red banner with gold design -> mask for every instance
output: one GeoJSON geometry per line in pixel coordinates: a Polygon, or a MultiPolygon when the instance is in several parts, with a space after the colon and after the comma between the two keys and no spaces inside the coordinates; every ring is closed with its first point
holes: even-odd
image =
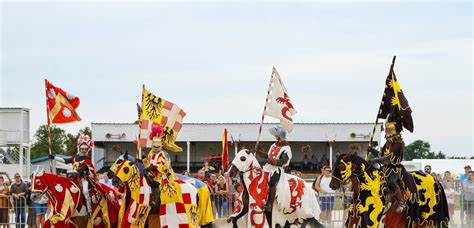
{"type": "Polygon", "coordinates": [[[47,110],[48,116],[50,123],[57,123],[55,124],[68,123],[78,121],[82,120],[81,119],[76,112],[76,108],[79,106],[80,102],[79,98],[65,91],[60,88],[53,85],[47,80],[45,80],[46,90],[45,88],[47,110]]]}

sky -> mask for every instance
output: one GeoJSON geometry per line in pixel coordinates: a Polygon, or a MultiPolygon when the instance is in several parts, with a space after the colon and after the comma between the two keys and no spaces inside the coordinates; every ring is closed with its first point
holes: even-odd
{"type": "MultiPolygon", "coordinates": [[[[455,156],[474,156],[472,144],[473,139],[472,18],[473,7],[471,1],[376,1],[315,1],[208,2],[106,1],[13,2],[1,1],[0,107],[25,107],[31,109],[31,132],[46,123],[44,79],[79,97],[82,101],[77,111],[82,118],[81,122],[60,126],[72,133],[94,122],[133,122],[137,118],[135,104],[140,101],[142,83],[151,91],[177,104],[187,112],[184,122],[259,122],[272,69],[277,68],[298,113],[294,117],[295,122],[374,122],[377,113],[392,57],[398,55],[394,70],[412,109],[415,128],[414,133],[403,132],[406,144],[419,139],[430,142],[432,150],[455,156]]],[[[267,122],[277,122],[268,117],[267,122]]]]}

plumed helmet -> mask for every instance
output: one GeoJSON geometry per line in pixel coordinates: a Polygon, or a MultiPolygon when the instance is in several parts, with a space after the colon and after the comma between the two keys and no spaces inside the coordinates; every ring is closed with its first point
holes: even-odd
{"type": "Polygon", "coordinates": [[[93,141],[92,141],[88,135],[81,134],[78,139],[77,142],[77,147],[78,153],[80,148],[86,148],[88,153],[92,148],[94,145],[93,141]]]}
{"type": "Polygon", "coordinates": [[[152,126],[151,132],[149,136],[150,141],[151,139],[152,141],[154,137],[156,137],[161,138],[163,134],[163,127],[159,124],[153,123],[152,126]]]}

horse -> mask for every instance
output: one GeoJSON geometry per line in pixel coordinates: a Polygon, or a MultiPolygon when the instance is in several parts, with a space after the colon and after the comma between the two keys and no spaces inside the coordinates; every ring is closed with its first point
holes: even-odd
{"type": "Polygon", "coordinates": [[[51,216],[47,219],[43,225],[43,227],[59,227],[74,228],[79,226],[70,219],[79,206],[84,206],[81,201],[81,195],[80,188],[78,185],[64,177],[59,176],[41,171],[34,171],[32,175],[32,187],[31,185],[32,193],[32,198],[38,198],[38,195],[46,194],[49,200],[48,200],[51,210],[51,216]]]}
{"type": "Polygon", "coordinates": [[[53,209],[51,217],[45,222],[44,227],[82,227],[89,223],[87,226],[92,226],[98,228],[106,227],[107,228],[114,227],[117,219],[116,215],[118,210],[118,201],[114,191],[110,188],[104,185],[96,186],[89,191],[92,199],[92,212],[90,221],[88,220],[83,197],[78,182],[69,179],[64,177],[42,171],[35,171],[32,175],[32,197],[34,198],[41,194],[48,194],[49,202],[53,209]]]}
{"type": "Polygon", "coordinates": [[[354,195],[349,210],[349,216],[346,226],[351,227],[377,227],[382,220],[386,227],[447,227],[449,219],[446,198],[441,185],[435,181],[433,177],[420,171],[412,172],[406,172],[403,166],[397,167],[396,171],[402,173],[402,177],[399,184],[404,194],[404,200],[405,208],[401,213],[397,213],[392,198],[388,191],[386,176],[388,176],[387,171],[382,169],[378,169],[370,165],[367,161],[355,154],[343,154],[338,157],[334,166],[330,187],[335,190],[340,188],[342,184],[346,184],[351,181],[354,188],[354,195]]]}
{"type": "MultiPolygon", "coordinates": [[[[157,224],[161,224],[161,226],[177,227],[181,224],[189,225],[189,227],[212,227],[213,218],[212,215],[212,204],[210,198],[210,192],[205,183],[194,178],[177,175],[173,183],[175,184],[173,188],[168,188],[163,185],[160,186],[160,191],[161,205],[157,205],[157,209],[159,216],[151,221],[148,214],[150,210],[149,206],[152,195],[150,184],[146,177],[139,171],[136,160],[126,154],[119,156],[110,169],[115,173],[116,177],[126,184],[126,199],[123,203],[121,209],[120,218],[130,218],[126,226],[134,222],[142,227],[144,226],[144,220],[148,217],[148,221],[149,227],[153,227],[157,224]],[[141,215],[131,211],[130,208],[143,208],[141,215]],[[178,197],[176,202],[170,202],[168,199],[178,197]]],[[[172,173],[171,166],[160,167],[160,170],[167,173],[172,173]]]]}
{"type": "Polygon", "coordinates": [[[246,149],[238,152],[232,162],[227,172],[231,177],[235,177],[237,173],[241,173],[244,181],[244,196],[239,196],[238,200],[244,204],[233,216],[240,217],[249,212],[247,225],[253,227],[259,228],[268,226],[275,227],[289,227],[294,224],[303,227],[324,227],[315,219],[320,212],[319,205],[312,187],[301,178],[285,173],[281,175],[277,188],[276,198],[273,205],[272,213],[264,213],[264,206],[268,192],[268,188],[269,172],[264,172],[253,153],[246,149]]]}
{"type": "Polygon", "coordinates": [[[120,156],[109,169],[114,172],[114,180],[118,180],[125,184],[125,189],[123,201],[119,212],[118,227],[137,227],[141,228],[145,227],[151,207],[152,190],[150,185],[144,176],[140,172],[136,164],[134,159],[130,159],[128,155],[126,154],[120,156]]]}

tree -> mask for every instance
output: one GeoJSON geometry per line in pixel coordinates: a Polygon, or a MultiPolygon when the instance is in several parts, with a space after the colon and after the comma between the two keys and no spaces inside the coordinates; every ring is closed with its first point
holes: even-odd
{"type": "MultiPolygon", "coordinates": [[[[37,130],[34,136],[35,141],[31,149],[31,158],[35,158],[48,155],[49,152],[48,147],[48,125],[41,125],[37,130]]],[[[51,125],[51,134],[52,154],[64,154],[66,135],[65,131],[57,126],[51,125]]]]}
{"type": "MultiPolygon", "coordinates": [[[[450,159],[466,159],[466,157],[462,156],[450,156],[446,158],[450,159]]],[[[472,160],[472,157],[471,158],[472,160]]]]}
{"type": "Polygon", "coordinates": [[[85,128],[79,130],[79,132],[74,135],[75,134],[68,133],[66,136],[65,145],[66,143],[66,154],[68,155],[72,155],[76,153],[77,151],[77,141],[81,133],[82,134],[89,135],[90,138],[91,136],[91,131],[89,127],[85,127],[85,128]]]}
{"type": "Polygon", "coordinates": [[[434,152],[431,152],[431,147],[429,143],[422,140],[417,140],[404,147],[404,160],[405,160],[409,161],[415,159],[445,159],[446,155],[440,151],[438,153],[434,152]]]}

